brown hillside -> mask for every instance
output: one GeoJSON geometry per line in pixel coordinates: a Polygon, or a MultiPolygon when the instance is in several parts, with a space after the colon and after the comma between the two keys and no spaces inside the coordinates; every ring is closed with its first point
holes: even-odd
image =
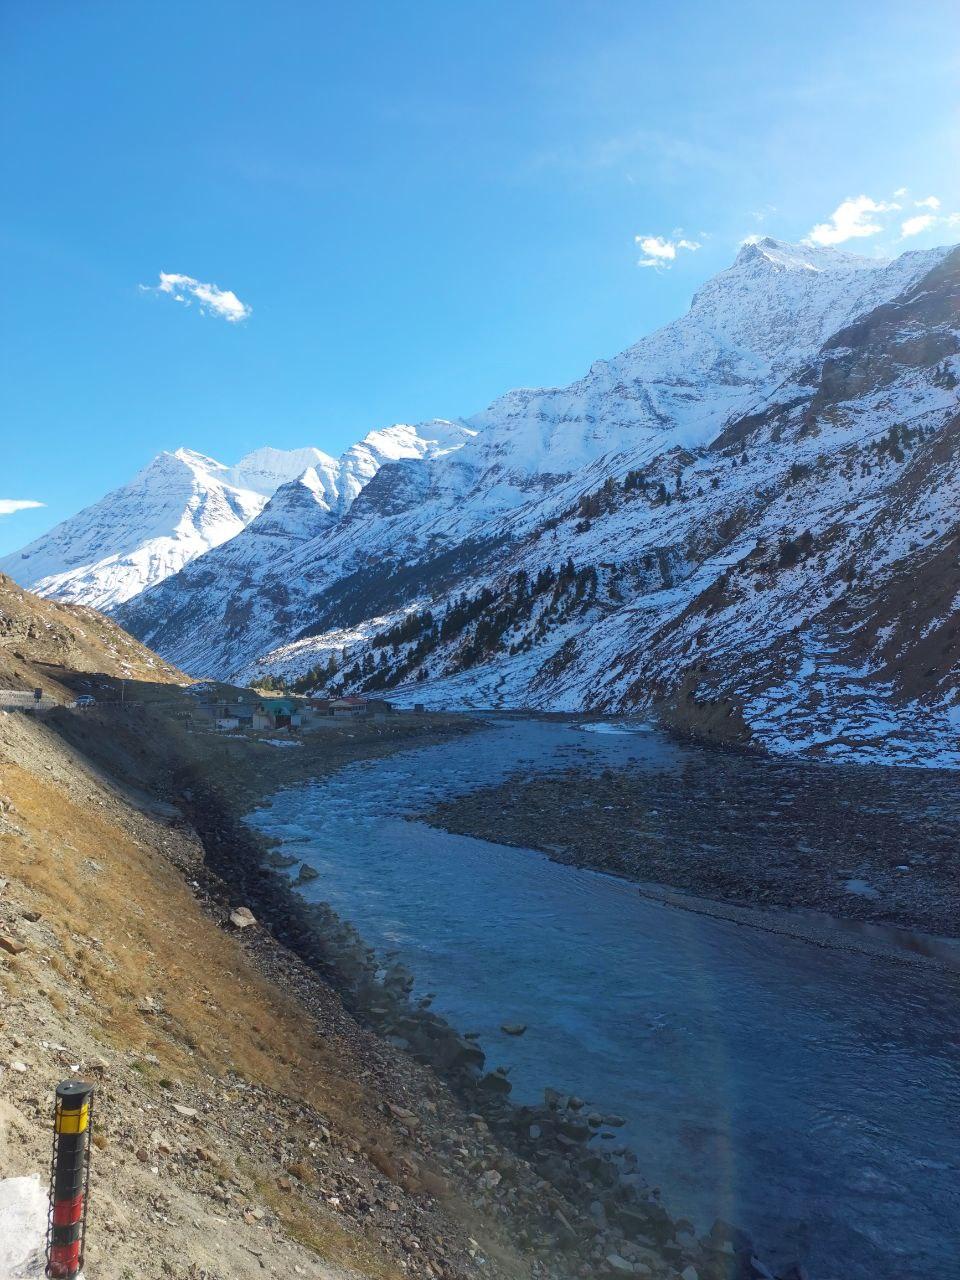
{"type": "Polygon", "coordinates": [[[69,673],[101,673],[115,678],[145,680],[155,683],[188,684],[190,679],[98,612],[87,607],[46,600],[21,588],[9,577],[0,573],[0,687],[17,689],[41,686],[60,700],[71,695],[77,685],[69,673]]]}

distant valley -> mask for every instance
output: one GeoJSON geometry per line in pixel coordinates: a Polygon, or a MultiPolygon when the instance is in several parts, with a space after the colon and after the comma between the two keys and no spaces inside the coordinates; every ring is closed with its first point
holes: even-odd
{"type": "Polygon", "coordinates": [[[230,467],[182,450],[159,457],[128,485],[0,563],[0,569],[35,591],[101,608],[168,660],[195,676],[295,682],[301,689],[380,693],[429,705],[655,712],[676,727],[708,739],[827,759],[949,766],[960,764],[956,600],[960,591],[958,452],[960,361],[960,249],[907,253],[890,261],[765,239],[744,245],[732,266],[699,289],[688,313],[563,389],[513,391],[474,417],[376,430],[337,460],[317,450],[261,450],[230,467]]]}

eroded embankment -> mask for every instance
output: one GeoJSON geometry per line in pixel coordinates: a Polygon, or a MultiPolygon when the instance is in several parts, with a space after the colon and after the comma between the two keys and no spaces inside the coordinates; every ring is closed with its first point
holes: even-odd
{"type": "MultiPolygon", "coordinates": [[[[513,1161],[431,1071],[357,1024],[332,988],[258,926],[236,934],[226,920],[230,892],[196,893],[215,881],[194,828],[158,796],[159,781],[179,755],[158,720],[149,738],[103,714],[59,727],[87,748],[68,747],[55,722],[0,716],[2,777],[0,931],[10,945],[0,948],[2,1105],[0,1117],[0,1178],[47,1170],[49,1155],[49,1103],[56,1080],[71,1074],[91,1075],[98,1083],[88,1274],[226,1280],[258,1275],[516,1277],[547,1270],[523,1243],[517,1217],[488,1204],[479,1180],[499,1163],[513,1161]]],[[[552,1274],[571,1274],[561,1258],[552,1274]]]]}

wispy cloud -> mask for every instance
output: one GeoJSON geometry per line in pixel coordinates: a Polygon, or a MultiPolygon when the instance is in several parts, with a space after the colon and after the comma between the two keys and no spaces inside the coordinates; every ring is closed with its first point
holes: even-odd
{"type": "Polygon", "coordinates": [[[884,229],[883,223],[877,220],[877,215],[897,210],[901,207],[894,202],[877,201],[865,195],[845,199],[825,222],[815,225],[805,238],[807,243],[828,246],[839,244],[851,239],[868,237],[882,233],[884,229]]]}
{"type": "Polygon", "coordinates": [[[162,293],[171,296],[176,301],[189,306],[196,300],[202,312],[219,316],[230,323],[238,323],[248,318],[252,313],[252,307],[242,302],[233,291],[220,289],[216,284],[202,282],[188,275],[160,271],[158,286],[140,285],[142,291],[162,293]]]}
{"type": "Polygon", "coordinates": [[[913,202],[915,208],[931,211],[906,217],[901,224],[900,239],[906,239],[924,233],[936,227],[954,228],[960,225],[960,213],[940,214],[941,200],[936,196],[932,195],[913,202]]]}
{"type": "Polygon", "coordinates": [[[909,217],[902,222],[901,229],[901,238],[907,238],[922,233],[936,224],[938,220],[933,214],[922,214],[909,217]]]}
{"type": "Polygon", "coordinates": [[[769,217],[777,212],[777,206],[768,203],[750,212],[749,216],[756,222],[760,224],[766,222],[769,217]]]}
{"type": "MultiPolygon", "coordinates": [[[[638,266],[660,269],[667,269],[673,264],[680,250],[695,251],[701,248],[701,243],[684,238],[670,239],[653,235],[638,235],[634,238],[643,255],[638,261],[638,266]]],[[[679,231],[672,234],[679,236],[679,231]]]]}
{"type": "Polygon", "coordinates": [[[39,501],[27,500],[0,499],[0,516],[9,515],[25,509],[42,508],[45,504],[39,501]]]}

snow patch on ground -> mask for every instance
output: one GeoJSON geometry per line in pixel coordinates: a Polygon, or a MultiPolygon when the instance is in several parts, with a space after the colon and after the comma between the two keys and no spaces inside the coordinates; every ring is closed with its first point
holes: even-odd
{"type": "Polygon", "coordinates": [[[44,1276],[45,1256],[45,1243],[49,1203],[47,1190],[41,1185],[39,1174],[0,1180],[0,1280],[32,1280],[44,1276]]]}

